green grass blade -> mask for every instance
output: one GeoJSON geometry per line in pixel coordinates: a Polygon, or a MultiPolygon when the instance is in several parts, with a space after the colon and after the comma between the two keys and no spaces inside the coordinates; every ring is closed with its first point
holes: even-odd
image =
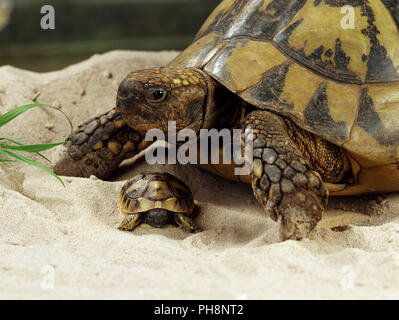
{"type": "Polygon", "coordinates": [[[0,127],[4,126],[6,124],[23,113],[35,107],[46,106],[42,104],[28,104],[30,105],[21,106],[14,109],[1,116],[0,117],[0,127]]]}
{"type": "Polygon", "coordinates": [[[27,145],[23,145],[13,146],[1,143],[0,142],[0,147],[7,149],[15,150],[18,151],[22,151],[30,153],[35,153],[48,150],[55,147],[65,143],[66,142],[57,142],[59,143],[39,144],[27,145]]]}
{"type": "Polygon", "coordinates": [[[74,133],[72,121],[70,119],[66,114],[66,113],[59,108],[57,107],[51,106],[47,106],[54,109],[60,112],[65,116],[69,123],[70,127],[70,140],[74,139],[73,138],[73,131],[74,133]]]}
{"type": "MultiPolygon", "coordinates": [[[[24,146],[24,144],[15,140],[8,138],[0,138],[0,141],[5,140],[11,142],[20,146],[24,146]]],[[[49,159],[39,152],[36,152],[37,155],[41,157],[45,160],[49,162],[50,163],[52,162],[49,159]]]]}
{"type": "Polygon", "coordinates": [[[0,158],[0,162],[16,162],[16,160],[7,159],[3,158],[0,158]]]}
{"type": "Polygon", "coordinates": [[[30,104],[18,107],[10,111],[5,114],[0,116],[0,127],[4,126],[6,124],[20,115],[25,112],[33,108],[40,107],[48,107],[56,110],[60,112],[65,116],[69,123],[70,127],[71,134],[70,135],[70,139],[72,139],[73,135],[73,126],[71,121],[67,115],[60,108],[53,106],[42,104],[37,103],[33,104],[30,104]]]}
{"type": "Polygon", "coordinates": [[[39,98],[42,93],[40,90],[32,99],[32,101],[36,103],[38,98],[39,98]]]}
{"type": "Polygon", "coordinates": [[[66,186],[59,176],[54,173],[53,171],[34,161],[21,155],[5,150],[1,150],[0,148],[0,154],[2,154],[8,156],[13,157],[17,159],[27,163],[31,165],[33,165],[47,172],[53,176],[58,180],[59,180],[64,187],[66,186]]]}
{"type": "MultiPolygon", "coordinates": [[[[50,162],[51,161],[39,152],[44,151],[66,143],[66,141],[54,143],[46,144],[40,144],[26,145],[14,140],[7,138],[0,138],[0,140],[7,141],[14,143],[15,145],[11,145],[0,143],[0,154],[8,156],[24,162],[28,164],[33,165],[49,173],[55,177],[65,188],[65,185],[59,176],[54,173],[53,171],[34,161],[19,154],[6,150],[5,149],[27,152],[32,153],[36,153],[44,159],[50,162]]],[[[60,108],[42,104],[36,103],[18,107],[10,111],[5,114],[0,116],[0,128],[6,124],[14,119],[23,113],[33,108],[40,107],[46,107],[54,109],[62,113],[67,119],[70,125],[71,134],[69,139],[73,139],[73,126],[71,121],[69,118],[60,108]]],[[[0,158],[0,162],[16,162],[12,159],[0,158]]]]}

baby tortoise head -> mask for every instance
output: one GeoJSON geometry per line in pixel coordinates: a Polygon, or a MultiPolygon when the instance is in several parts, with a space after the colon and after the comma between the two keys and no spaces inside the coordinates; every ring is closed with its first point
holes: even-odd
{"type": "Polygon", "coordinates": [[[135,177],[125,183],[119,194],[119,208],[126,217],[119,227],[120,230],[128,231],[132,230],[142,223],[159,228],[169,225],[177,225],[186,231],[191,232],[195,232],[199,230],[189,216],[193,213],[194,207],[194,203],[192,193],[186,184],[179,179],[167,173],[150,173],[146,172],[135,177]]]}
{"type": "Polygon", "coordinates": [[[177,68],[161,67],[132,72],[120,84],[117,97],[117,103],[116,107],[121,113],[128,125],[138,131],[144,133],[151,129],[159,129],[167,133],[168,121],[176,121],[176,129],[191,128],[197,133],[203,124],[204,119],[208,89],[207,84],[209,76],[200,70],[192,68],[177,68]]]}

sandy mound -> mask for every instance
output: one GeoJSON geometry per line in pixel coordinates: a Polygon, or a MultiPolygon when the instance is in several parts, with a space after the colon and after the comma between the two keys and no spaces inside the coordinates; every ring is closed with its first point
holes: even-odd
{"type": "MultiPolygon", "coordinates": [[[[117,194],[125,180],[146,168],[146,164],[142,162],[133,166],[123,166],[112,183],[95,179],[65,178],[65,189],[57,180],[37,169],[21,164],[0,164],[0,298],[119,298],[148,299],[167,298],[178,299],[349,298],[399,298],[399,195],[367,196],[335,199],[331,200],[324,224],[318,227],[311,240],[278,242],[278,225],[265,218],[247,186],[222,180],[191,166],[163,166],[159,169],[175,174],[186,181],[191,188],[201,210],[195,221],[206,231],[192,236],[177,229],[139,229],[132,233],[119,232],[116,228],[122,218],[117,208],[117,194]],[[357,224],[334,232],[328,228],[344,212],[346,217],[356,218],[357,224]]],[[[118,51],[96,56],[88,60],[60,71],[43,74],[32,73],[7,66],[0,68],[0,114],[30,102],[35,93],[42,91],[39,102],[60,106],[71,118],[75,126],[90,117],[114,107],[116,90],[120,80],[133,69],[165,64],[175,56],[175,52],[145,53],[118,51]]],[[[68,123],[60,113],[44,109],[34,109],[1,129],[0,137],[10,137],[28,143],[61,141],[68,133],[68,123]]],[[[56,158],[57,150],[45,153],[52,159],[56,158]]]]}

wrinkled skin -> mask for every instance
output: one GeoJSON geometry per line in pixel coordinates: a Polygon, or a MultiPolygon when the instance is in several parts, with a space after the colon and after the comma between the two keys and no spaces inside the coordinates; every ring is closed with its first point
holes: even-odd
{"type": "MultiPolygon", "coordinates": [[[[121,161],[140,150],[140,140],[132,141],[131,136],[143,137],[149,129],[159,129],[167,133],[168,121],[176,121],[177,130],[189,128],[198,133],[200,129],[215,128],[243,128],[252,129],[254,133],[254,164],[249,178],[256,198],[273,220],[280,221],[282,239],[301,239],[308,236],[317,224],[327,202],[328,192],[322,181],[336,183],[343,179],[349,172],[349,162],[342,150],[336,146],[301,129],[288,119],[266,110],[259,110],[244,103],[234,103],[236,95],[224,93],[223,101],[216,105],[215,93],[221,86],[199,69],[168,68],[164,67],[132,72],[121,82],[118,92],[115,112],[120,115],[121,123],[104,136],[85,133],[87,141],[93,140],[86,150],[82,150],[82,143],[72,142],[62,159],[55,167],[58,174],[79,175],[95,174],[101,177],[109,177],[121,161]],[[102,155],[110,150],[112,166],[104,166],[102,155]],[[134,146],[131,153],[123,152],[127,143],[134,146]],[[86,165],[81,159],[86,158],[90,155],[93,160],[86,165]],[[79,162],[79,172],[70,162],[79,162]],[[99,174],[91,164],[99,164],[99,174]],[[117,135],[122,136],[126,138],[118,141],[117,135]],[[76,148],[81,158],[75,156],[76,148]]],[[[136,225],[140,219],[133,219],[129,224],[136,225]]],[[[85,131],[85,124],[77,130],[85,131]]]]}

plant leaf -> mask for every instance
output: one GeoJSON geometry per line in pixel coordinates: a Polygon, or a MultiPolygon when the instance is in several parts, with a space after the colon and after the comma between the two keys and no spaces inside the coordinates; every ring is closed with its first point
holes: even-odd
{"type": "MultiPolygon", "coordinates": [[[[8,138],[0,138],[0,142],[1,140],[5,140],[11,142],[20,146],[24,146],[24,144],[15,140],[8,138]]],[[[49,162],[50,163],[52,162],[49,159],[39,152],[36,152],[37,155],[41,157],[45,160],[49,162]]]]}
{"type": "Polygon", "coordinates": [[[22,151],[32,153],[36,153],[38,152],[47,150],[55,147],[65,143],[65,141],[63,142],[54,143],[44,144],[22,145],[14,146],[9,145],[1,143],[0,142],[0,147],[13,150],[22,151]]]}
{"type": "Polygon", "coordinates": [[[37,107],[44,106],[46,105],[40,104],[28,104],[30,105],[26,105],[18,107],[12,110],[1,116],[0,117],[0,127],[4,126],[6,124],[12,120],[28,110],[37,107]]]}
{"type": "Polygon", "coordinates": [[[6,124],[23,113],[33,108],[40,107],[48,107],[56,110],[62,113],[67,119],[70,125],[70,129],[71,133],[70,135],[70,139],[72,139],[73,135],[73,126],[71,121],[67,115],[60,108],[53,106],[37,103],[33,104],[30,104],[18,107],[10,111],[5,114],[0,116],[0,127],[4,126],[6,124]]]}
{"type": "Polygon", "coordinates": [[[62,183],[61,184],[65,187],[65,185],[64,183],[59,176],[54,173],[53,171],[34,161],[21,155],[5,150],[1,150],[0,148],[0,154],[1,154],[16,158],[17,159],[25,162],[31,165],[33,165],[49,173],[62,183]]]}
{"type": "Polygon", "coordinates": [[[7,159],[3,158],[0,158],[0,162],[16,162],[16,160],[7,159]]]}

